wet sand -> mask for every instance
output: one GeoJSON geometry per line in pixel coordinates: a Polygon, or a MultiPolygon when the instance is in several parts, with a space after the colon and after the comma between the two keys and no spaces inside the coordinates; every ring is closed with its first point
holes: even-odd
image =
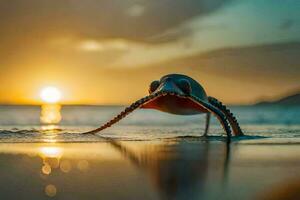
{"type": "Polygon", "coordinates": [[[300,169],[300,145],[277,142],[269,143],[269,139],[261,139],[249,141],[235,142],[229,145],[224,141],[204,140],[187,138],[186,139],[147,141],[127,141],[107,140],[102,142],[88,143],[0,143],[0,160],[1,164],[0,177],[0,199],[110,199],[274,199],[283,194],[285,198],[290,195],[299,197],[300,169]]]}

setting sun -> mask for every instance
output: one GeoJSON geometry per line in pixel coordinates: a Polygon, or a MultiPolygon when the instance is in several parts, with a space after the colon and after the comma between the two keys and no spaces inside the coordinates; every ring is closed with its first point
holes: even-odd
{"type": "Polygon", "coordinates": [[[57,103],[61,98],[61,93],[57,88],[53,87],[46,87],[42,89],[40,95],[41,99],[45,102],[50,103],[57,103]]]}

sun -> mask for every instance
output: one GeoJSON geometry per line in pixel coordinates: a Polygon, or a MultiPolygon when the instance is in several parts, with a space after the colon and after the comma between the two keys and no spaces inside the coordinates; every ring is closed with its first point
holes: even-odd
{"type": "Polygon", "coordinates": [[[40,96],[43,101],[49,103],[57,103],[61,98],[61,92],[55,87],[50,86],[43,88],[40,93],[40,96]]]}

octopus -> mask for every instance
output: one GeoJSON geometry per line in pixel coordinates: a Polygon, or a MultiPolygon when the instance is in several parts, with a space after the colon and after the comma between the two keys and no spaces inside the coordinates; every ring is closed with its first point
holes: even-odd
{"type": "Polygon", "coordinates": [[[150,94],[136,101],[127,107],[119,114],[98,128],[84,133],[82,134],[95,134],[109,127],[118,122],[130,113],[139,108],[142,109],[153,109],[177,115],[189,115],[206,114],[206,122],[204,134],[203,136],[207,136],[210,122],[211,114],[216,117],[222,126],[227,136],[227,140],[230,141],[232,136],[242,136],[244,135],[235,116],[233,114],[224,104],[214,97],[208,96],[202,86],[195,80],[188,76],[180,74],[169,74],[164,76],[159,80],[152,81],[148,90],[150,94]]]}

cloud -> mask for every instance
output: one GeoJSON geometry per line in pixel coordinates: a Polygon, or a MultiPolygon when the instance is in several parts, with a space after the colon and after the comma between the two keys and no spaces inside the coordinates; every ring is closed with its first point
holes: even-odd
{"type": "MultiPolygon", "coordinates": [[[[258,0],[239,1],[221,0],[111,0],[62,0],[58,1],[46,0],[1,0],[0,5],[0,56],[7,58],[0,61],[1,66],[6,66],[7,62],[14,62],[9,66],[16,66],[16,62],[24,61],[40,63],[51,60],[57,60],[62,57],[72,59],[83,58],[82,65],[91,61],[98,64],[99,66],[112,67],[132,68],[174,59],[219,48],[257,44],[268,44],[285,41],[299,41],[299,35],[295,28],[285,32],[278,30],[278,22],[283,19],[289,19],[296,21],[298,10],[290,10],[294,7],[292,3],[278,15],[277,6],[271,0],[263,4],[258,0]],[[268,13],[263,13],[259,10],[270,9],[268,13]]],[[[292,24],[288,20],[283,26],[287,28],[292,24]]]]}
{"type": "Polygon", "coordinates": [[[104,41],[90,40],[86,40],[79,42],[78,46],[77,46],[79,50],[86,51],[109,51],[113,50],[118,51],[125,51],[129,49],[131,44],[126,41],[121,39],[114,39],[112,40],[104,41]]]}
{"type": "Polygon", "coordinates": [[[208,14],[223,6],[229,0],[183,0],[142,0],[138,1],[134,0],[84,0],[62,0],[58,1],[46,0],[2,0],[0,3],[0,19],[1,33],[4,34],[3,29],[8,34],[12,33],[20,36],[21,33],[27,35],[38,35],[42,37],[46,35],[68,33],[84,37],[89,37],[101,39],[110,38],[122,38],[146,42],[156,42],[148,39],[169,29],[173,28],[194,17],[208,14]]]}
{"type": "Polygon", "coordinates": [[[129,16],[136,17],[138,17],[142,15],[145,11],[145,7],[141,5],[137,4],[135,4],[128,8],[127,12],[129,16]]]}

